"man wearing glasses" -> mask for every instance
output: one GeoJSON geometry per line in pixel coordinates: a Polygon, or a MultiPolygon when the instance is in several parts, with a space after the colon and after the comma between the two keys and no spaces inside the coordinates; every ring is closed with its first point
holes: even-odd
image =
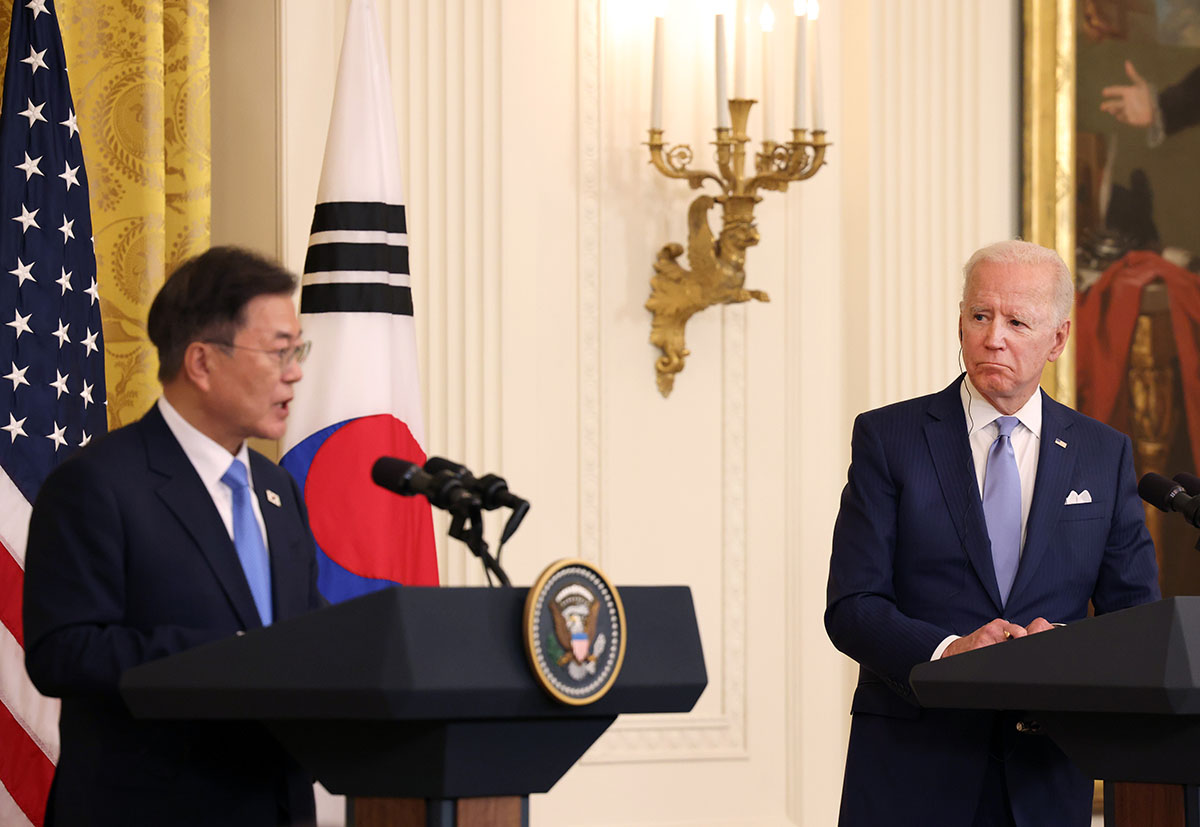
{"type": "Polygon", "coordinates": [[[158,352],[163,395],[141,420],[92,443],[49,475],[33,504],[24,583],[24,629],[27,670],[37,689],[61,699],[61,753],[47,807],[46,824],[280,825],[315,822],[311,780],[257,724],[134,721],[117,692],[119,677],[129,667],[320,608],[314,545],[300,491],[289,475],[246,445],[248,437],[279,439],[307,350],[293,306],[296,276],[255,254],[235,248],[214,248],[184,263],[167,281],[150,308],[147,331],[158,352]]]}

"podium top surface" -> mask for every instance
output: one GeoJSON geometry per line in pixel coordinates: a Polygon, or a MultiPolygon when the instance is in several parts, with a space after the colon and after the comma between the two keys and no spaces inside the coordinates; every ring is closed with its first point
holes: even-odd
{"type": "Polygon", "coordinates": [[[529,667],[522,639],[522,614],[527,588],[397,588],[381,591],[130,669],[121,679],[121,693],[135,716],[150,718],[294,720],[426,720],[612,716],[627,712],[674,712],[691,710],[707,681],[690,589],[683,587],[621,587],[620,594],[626,610],[627,645],[623,667],[610,692],[594,704],[575,708],[558,703],[538,686],[529,667]]]}
{"type": "Polygon", "coordinates": [[[1200,597],[1176,597],[1076,622],[1064,627],[915,666],[909,678],[920,703],[926,707],[1087,712],[1165,715],[1200,715],[1200,597]]]}

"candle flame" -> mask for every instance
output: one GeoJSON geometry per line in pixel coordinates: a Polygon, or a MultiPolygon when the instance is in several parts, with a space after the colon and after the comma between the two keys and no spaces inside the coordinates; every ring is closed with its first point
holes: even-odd
{"type": "Polygon", "coordinates": [[[809,0],[809,20],[815,21],[819,18],[820,8],[820,4],[819,0],[809,0]]]}
{"type": "Polygon", "coordinates": [[[794,0],[793,4],[794,10],[794,14],[799,17],[803,17],[806,16],[808,8],[808,0],[794,0]]]}
{"type": "Polygon", "coordinates": [[[651,3],[651,7],[652,15],[657,18],[665,18],[667,12],[668,0],[656,0],[651,3]]]}
{"type": "Polygon", "coordinates": [[[760,23],[761,27],[764,32],[769,32],[773,31],[775,20],[775,15],[769,4],[764,4],[760,16],[760,23]]]}

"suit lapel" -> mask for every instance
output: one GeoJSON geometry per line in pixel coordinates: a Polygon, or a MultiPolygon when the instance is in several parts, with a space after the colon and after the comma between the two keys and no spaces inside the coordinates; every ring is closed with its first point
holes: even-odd
{"type": "Polygon", "coordinates": [[[968,435],[966,430],[959,387],[961,379],[934,397],[928,410],[930,418],[925,427],[926,440],[942,492],[962,545],[988,595],[999,613],[1002,607],[991,554],[990,540],[987,533],[968,435]]]}
{"type": "Polygon", "coordinates": [[[1026,538],[1010,598],[1010,602],[1034,576],[1047,550],[1049,538],[1064,506],[1075,461],[1074,447],[1068,432],[1073,422],[1066,413],[1067,409],[1042,392],[1043,418],[1038,457],[1038,465],[1033,498],[1026,528],[1026,538]]]}
{"type": "Polygon", "coordinates": [[[261,621],[235,549],[211,496],[155,405],[139,423],[146,444],[148,467],[164,479],[157,492],[168,508],[182,524],[212,569],[217,580],[242,624],[246,629],[261,627],[261,621]]]}
{"type": "Polygon", "coordinates": [[[285,517],[280,490],[288,493],[279,479],[279,468],[257,452],[251,452],[250,457],[255,490],[266,528],[270,558],[272,588],[276,622],[302,613],[307,607],[307,601],[309,569],[298,557],[296,551],[298,538],[294,523],[285,517]]]}

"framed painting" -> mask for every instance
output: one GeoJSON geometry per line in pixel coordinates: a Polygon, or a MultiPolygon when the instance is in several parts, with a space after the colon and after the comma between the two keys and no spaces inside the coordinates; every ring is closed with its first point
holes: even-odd
{"type": "MultiPolygon", "coordinates": [[[[1133,440],[1137,473],[1197,473],[1200,460],[1200,0],[1023,0],[1023,237],[1056,248],[1075,274],[1077,294],[1071,345],[1060,361],[1048,367],[1043,384],[1056,398],[1127,433],[1133,440]]],[[[1156,544],[1163,595],[1200,594],[1200,562],[1194,530],[1182,520],[1148,508],[1147,523],[1156,544]]]]}

